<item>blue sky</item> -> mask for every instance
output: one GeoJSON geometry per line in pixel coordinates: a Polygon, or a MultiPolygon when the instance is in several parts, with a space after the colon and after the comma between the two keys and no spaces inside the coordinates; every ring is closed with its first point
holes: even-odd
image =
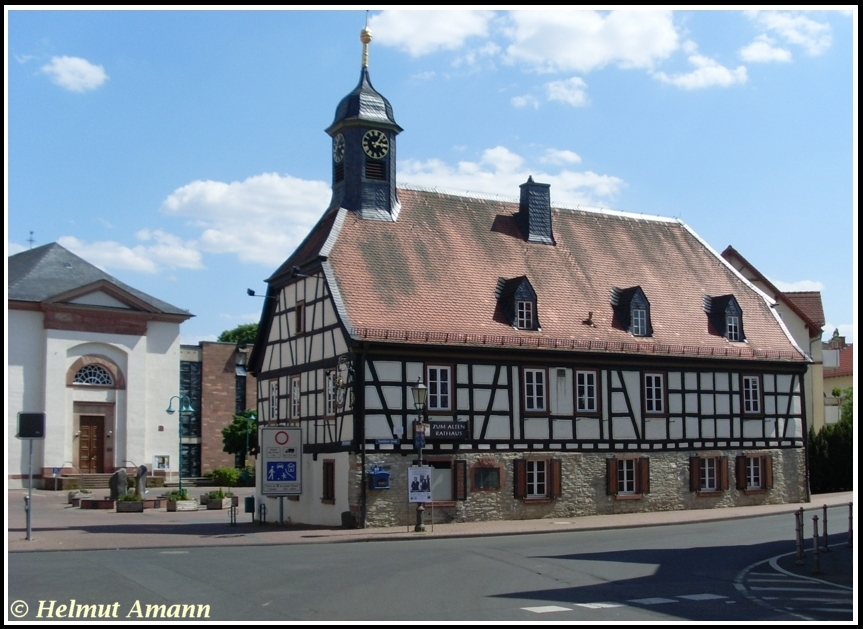
{"type": "MultiPolygon", "coordinates": [[[[681,218],[718,252],[731,244],[782,290],[821,290],[829,336],[836,327],[852,341],[856,327],[856,68],[853,63],[857,16],[847,10],[808,12],[681,11],[677,12],[371,12],[370,74],[375,87],[390,100],[403,133],[398,138],[398,182],[515,196],[528,175],[551,185],[552,201],[681,218]]],[[[265,279],[286,259],[328,205],[331,140],[323,131],[332,121],[336,105],[359,79],[363,11],[31,11],[7,10],[7,247],[10,255],[27,248],[31,230],[35,246],[56,241],[129,284],[197,315],[182,326],[183,342],[213,340],[222,331],[258,319],[262,300],[246,296],[246,287],[263,293],[265,279]]]]}

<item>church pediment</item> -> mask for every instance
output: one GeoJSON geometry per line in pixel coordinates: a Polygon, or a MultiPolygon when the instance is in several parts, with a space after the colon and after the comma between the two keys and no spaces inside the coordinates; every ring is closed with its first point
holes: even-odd
{"type": "Polygon", "coordinates": [[[66,304],[70,305],[103,308],[121,309],[142,312],[154,313],[159,311],[149,304],[132,294],[123,290],[112,283],[102,280],[55,296],[45,302],[57,305],[66,304]]]}

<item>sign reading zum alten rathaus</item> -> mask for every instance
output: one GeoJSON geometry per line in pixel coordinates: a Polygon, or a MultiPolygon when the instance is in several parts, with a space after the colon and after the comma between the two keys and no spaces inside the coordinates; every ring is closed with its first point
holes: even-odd
{"type": "Polygon", "coordinates": [[[301,474],[301,457],[302,449],[300,428],[272,427],[262,427],[260,438],[262,460],[261,469],[262,476],[261,483],[261,491],[263,495],[272,497],[281,496],[300,495],[302,491],[301,474]]]}
{"type": "Polygon", "coordinates": [[[469,439],[469,422],[432,421],[428,423],[429,427],[428,439],[435,441],[464,441],[469,439]]]}

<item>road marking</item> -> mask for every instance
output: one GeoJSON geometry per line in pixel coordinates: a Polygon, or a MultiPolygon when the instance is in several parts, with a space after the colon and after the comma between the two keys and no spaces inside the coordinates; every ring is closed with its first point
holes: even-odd
{"type": "Polygon", "coordinates": [[[160,551],[160,554],[188,554],[188,551],[160,551]]]}
{"type": "Polygon", "coordinates": [[[666,598],[654,597],[655,598],[634,599],[630,599],[629,602],[645,605],[653,605],[671,603],[677,603],[678,601],[671,599],[666,598]]]}
{"type": "Polygon", "coordinates": [[[790,593],[803,592],[808,592],[831,593],[836,592],[836,590],[821,588],[799,587],[774,587],[754,586],[749,588],[750,590],[757,591],[781,591],[790,593]]]}
{"type": "Polygon", "coordinates": [[[724,599],[728,597],[709,593],[702,593],[704,594],[681,595],[677,597],[679,598],[696,601],[711,600],[724,599]]]}
{"type": "Polygon", "coordinates": [[[582,607],[590,609],[598,609],[611,608],[624,607],[624,605],[616,603],[608,602],[600,602],[596,603],[588,603],[576,604],[576,606],[582,607]]]}
{"type": "Polygon", "coordinates": [[[569,608],[552,605],[550,606],[526,607],[520,609],[539,614],[564,611],[573,611],[569,608]]]}

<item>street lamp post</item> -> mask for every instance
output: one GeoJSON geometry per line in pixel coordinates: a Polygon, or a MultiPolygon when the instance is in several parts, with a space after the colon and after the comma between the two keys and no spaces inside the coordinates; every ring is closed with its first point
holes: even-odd
{"type": "MultiPolygon", "coordinates": [[[[418,415],[418,420],[414,425],[414,439],[419,455],[419,466],[422,467],[422,456],[425,438],[424,426],[426,399],[427,401],[428,388],[422,382],[421,377],[411,389],[415,407],[418,415]]],[[[422,502],[418,502],[415,532],[425,532],[424,517],[424,506],[422,502]]]]}
{"type": "Polygon", "coordinates": [[[178,400],[180,406],[179,411],[180,415],[178,423],[179,443],[179,456],[178,461],[179,475],[178,473],[179,484],[178,491],[181,496],[183,492],[182,481],[182,465],[183,461],[182,448],[182,413],[194,412],[195,409],[191,406],[189,397],[185,395],[181,396],[172,396],[169,401],[169,405],[165,412],[171,416],[175,411],[172,405],[174,399],[178,400]]]}

